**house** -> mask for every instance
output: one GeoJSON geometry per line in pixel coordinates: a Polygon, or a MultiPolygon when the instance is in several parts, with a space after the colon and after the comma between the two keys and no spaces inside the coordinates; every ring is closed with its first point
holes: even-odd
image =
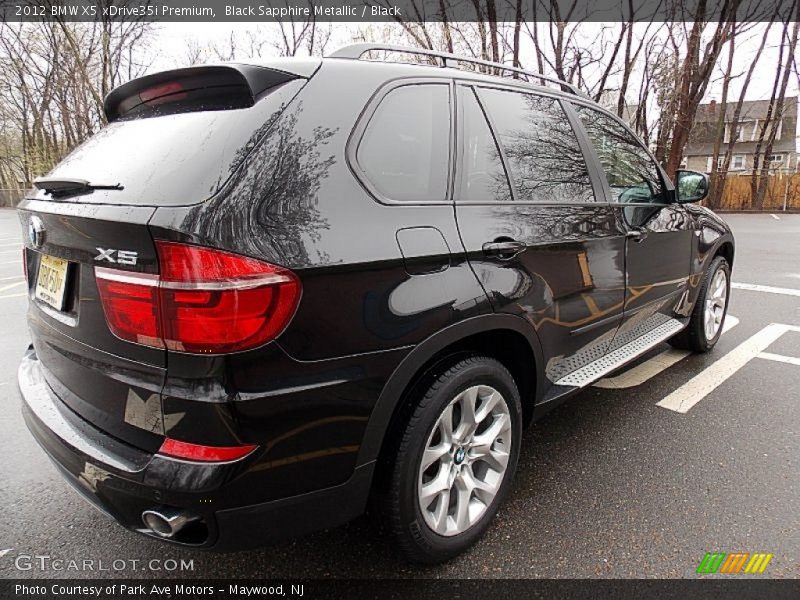
{"type": "MultiPolygon", "coordinates": [[[[720,108],[715,100],[699,106],[689,141],[685,147],[682,168],[710,173],[712,169],[712,164],[716,131],[720,108]]],[[[742,107],[737,138],[733,144],[733,152],[729,172],[744,174],[753,173],[754,157],[760,130],[768,110],[769,100],[744,101],[742,107]]],[[[787,97],[784,102],[784,108],[769,158],[770,169],[776,172],[798,172],[797,130],[798,110],[798,97],[787,97]]],[[[723,142],[720,147],[719,163],[721,165],[730,142],[731,125],[736,103],[732,102],[726,108],[723,142]]]]}

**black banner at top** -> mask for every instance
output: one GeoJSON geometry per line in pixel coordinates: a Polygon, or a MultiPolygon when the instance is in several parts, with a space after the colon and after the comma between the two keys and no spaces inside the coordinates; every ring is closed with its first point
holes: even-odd
{"type": "Polygon", "coordinates": [[[189,22],[262,22],[314,20],[320,22],[459,22],[482,21],[513,22],[586,22],[712,21],[729,20],[742,21],[795,20],[794,2],[789,0],[632,0],[548,0],[0,0],[0,18],[6,22],[63,20],[69,22],[116,21],[189,22]]]}

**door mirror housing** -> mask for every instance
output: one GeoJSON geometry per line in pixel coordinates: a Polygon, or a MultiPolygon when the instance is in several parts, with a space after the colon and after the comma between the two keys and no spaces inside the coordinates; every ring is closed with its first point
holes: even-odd
{"type": "Polygon", "coordinates": [[[707,197],[709,190],[709,180],[707,175],[700,172],[685,170],[678,170],[676,173],[676,182],[675,195],[677,203],[688,203],[699,202],[707,197]]]}

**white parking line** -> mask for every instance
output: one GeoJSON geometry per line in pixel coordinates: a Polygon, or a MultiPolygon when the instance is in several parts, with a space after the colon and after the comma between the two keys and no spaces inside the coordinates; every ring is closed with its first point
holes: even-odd
{"type": "Polygon", "coordinates": [[[762,352],[757,355],[757,358],[760,358],[800,366],[800,358],[787,356],[766,352],[762,352]]]}
{"type": "Polygon", "coordinates": [[[770,214],[770,216],[776,220],[780,220],[780,216],[779,218],[778,216],[774,214],[770,214]]]}
{"type": "MultiPolygon", "coordinates": [[[[691,354],[690,351],[672,348],[663,352],[617,376],[602,379],[595,383],[593,387],[609,389],[623,389],[638,386],[660,373],[691,354]]],[[[726,316],[723,328],[723,334],[736,326],[739,322],[738,318],[730,314],[726,316]]]]}
{"type": "Polygon", "coordinates": [[[22,281],[15,282],[10,284],[8,284],[2,287],[0,287],[0,292],[4,292],[5,291],[22,285],[26,283],[23,279],[22,281]]]}
{"type": "Polygon", "coordinates": [[[20,246],[22,245],[21,242],[17,242],[15,243],[0,243],[0,247],[7,247],[20,246]]]}
{"type": "Polygon", "coordinates": [[[658,406],[681,413],[686,413],[695,405],[750,361],[761,353],[787,331],[800,331],[800,327],[777,323],[772,323],[746,340],[734,349],[676,390],[657,403],[658,406]]]}
{"type": "Polygon", "coordinates": [[[16,293],[18,294],[14,294],[4,295],[0,296],[0,300],[5,299],[23,297],[28,296],[28,294],[26,293],[16,293]]]}
{"type": "Polygon", "coordinates": [[[753,284],[732,282],[730,287],[737,289],[760,292],[796,296],[800,296],[800,289],[790,288],[785,288],[753,284]]]}
{"type": "Polygon", "coordinates": [[[15,275],[13,276],[8,276],[0,277],[0,281],[3,281],[15,279],[22,279],[23,277],[23,275],[15,275]]]}

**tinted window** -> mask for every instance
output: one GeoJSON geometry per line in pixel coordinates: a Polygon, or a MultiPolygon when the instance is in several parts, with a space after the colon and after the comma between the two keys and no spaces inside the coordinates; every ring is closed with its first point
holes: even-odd
{"type": "Polygon", "coordinates": [[[497,201],[504,202],[512,199],[509,183],[502,162],[499,150],[473,90],[465,88],[462,91],[463,107],[462,111],[463,129],[459,176],[458,199],[464,201],[497,201]]]}
{"type": "MultiPolygon", "coordinates": [[[[48,176],[84,179],[94,184],[121,185],[125,189],[106,194],[82,194],[74,200],[83,203],[100,202],[152,206],[193,204],[207,199],[219,191],[275,122],[286,106],[303,86],[304,80],[296,80],[275,88],[252,107],[233,110],[214,110],[165,115],[139,119],[125,119],[113,122],[78,147],[53,169],[48,176]]],[[[50,198],[39,191],[41,198],[50,198]]]]}
{"type": "Polygon", "coordinates": [[[445,199],[449,159],[449,87],[443,84],[427,84],[398,87],[385,96],[370,120],[357,151],[357,161],[371,182],[380,193],[389,199],[409,201],[432,201],[445,199]]]}
{"type": "Polygon", "coordinates": [[[479,96],[495,128],[510,168],[511,176],[517,192],[517,200],[551,202],[593,202],[594,196],[586,164],[578,143],[566,115],[557,100],[526,93],[480,88],[479,96]]]}
{"type": "Polygon", "coordinates": [[[638,141],[622,125],[612,118],[598,111],[585,107],[575,107],[587,131],[588,136],[598,156],[612,192],[613,201],[623,203],[664,203],[664,187],[657,166],[638,141]]]}

